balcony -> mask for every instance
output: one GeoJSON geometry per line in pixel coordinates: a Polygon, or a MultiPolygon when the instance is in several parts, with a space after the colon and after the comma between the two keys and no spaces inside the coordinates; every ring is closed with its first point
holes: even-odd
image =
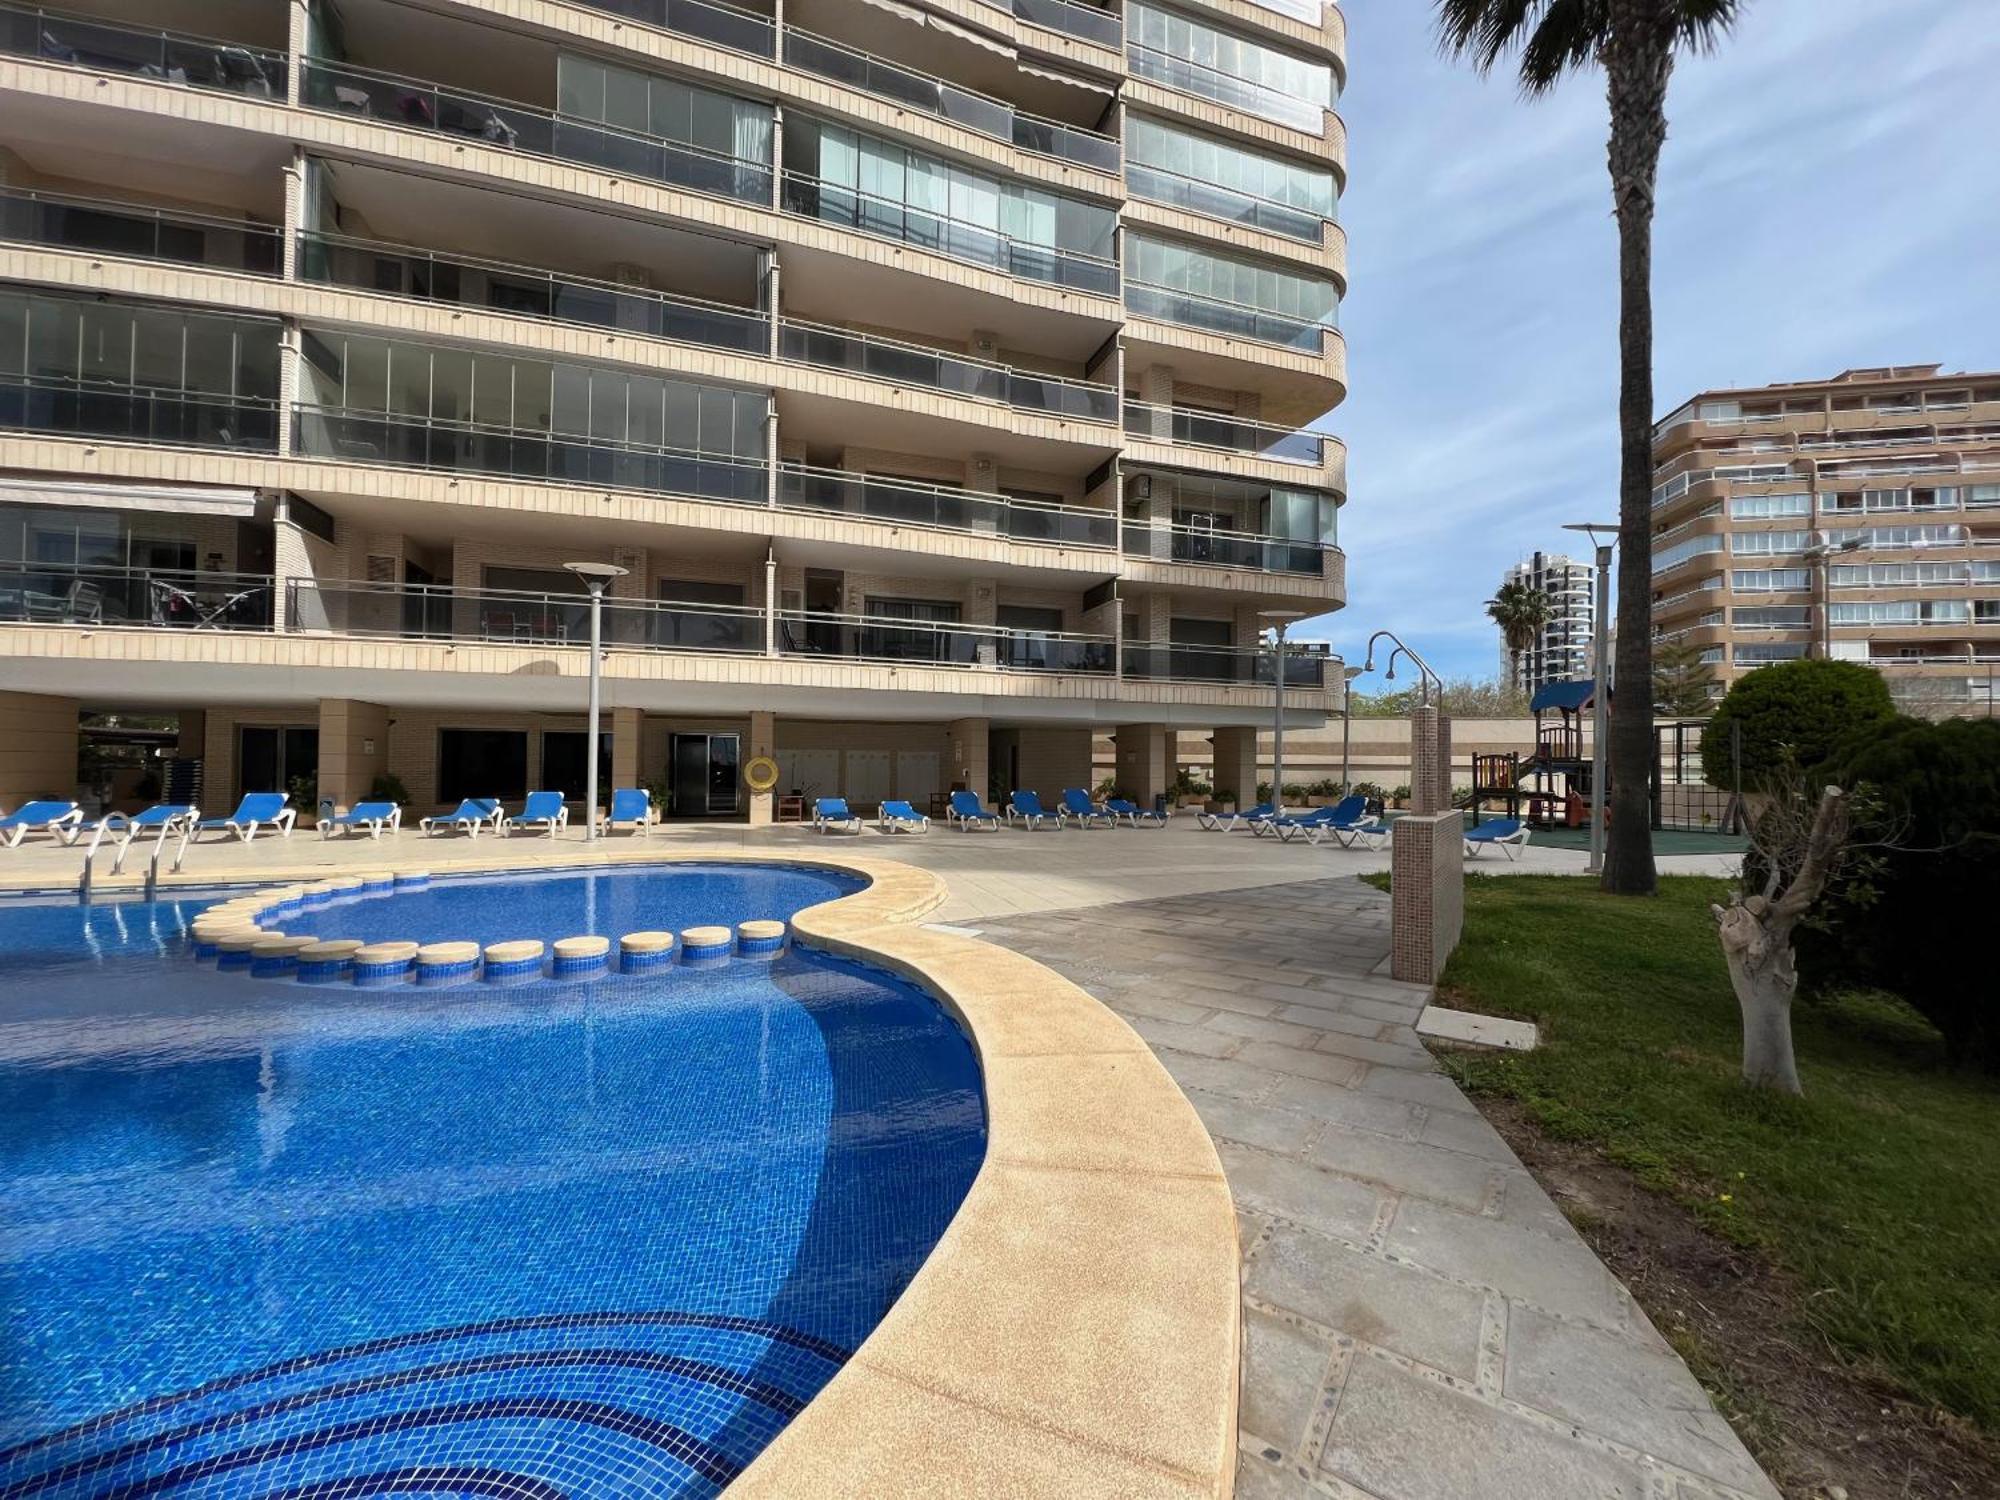
{"type": "Polygon", "coordinates": [[[778,478],[779,504],[785,508],[835,512],[853,517],[1064,546],[1110,549],[1117,545],[1118,520],[1110,510],[1040,504],[994,494],[877,478],[848,472],[788,464],[781,467],[778,478]]]}
{"type": "Polygon", "coordinates": [[[224,218],[0,186],[0,240],[118,258],[152,260],[271,276],[281,273],[282,235],[277,229],[224,218]]]}
{"type": "Polygon", "coordinates": [[[206,630],[269,630],[274,584],[272,576],[182,569],[141,569],[0,562],[0,624],[120,626],[206,630]]]}
{"type": "Polygon", "coordinates": [[[1322,351],[1326,332],[1336,325],[1273,313],[1243,305],[1127,278],[1125,285],[1125,305],[1130,314],[1184,327],[1315,353],[1322,351]]]}
{"type": "Polygon", "coordinates": [[[1328,444],[1321,434],[1270,425],[1225,415],[1126,400],[1124,404],[1124,430],[1129,437],[1148,442],[1197,447],[1276,462],[1324,469],[1328,460],[1328,444]]]}
{"type": "Polygon", "coordinates": [[[1121,525],[1121,552],[1127,557],[1314,577],[1326,576],[1326,554],[1336,550],[1318,542],[1298,541],[1246,533],[1127,520],[1121,525]]]}
{"type": "Polygon", "coordinates": [[[843,370],[859,375],[1078,420],[1108,423],[1117,420],[1118,393],[1108,385],[1040,374],[919,345],[910,344],[826,325],[784,318],[779,325],[780,358],[816,367],[843,370]]]}
{"type": "Polygon", "coordinates": [[[1060,632],[1026,631],[953,622],[912,622],[904,619],[780,610],[774,617],[779,654],[787,656],[821,657],[847,661],[960,667],[1071,675],[1113,675],[1115,654],[1111,637],[1060,632]]]}
{"type": "Polygon", "coordinates": [[[568,117],[547,109],[371,70],[309,58],[303,64],[304,104],[318,110],[379,120],[392,125],[473,139],[487,146],[565,162],[586,164],[620,176],[637,178],[762,206],[771,202],[773,170],[769,162],[727,155],[680,142],[568,117]]]}
{"type": "Polygon", "coordinates": [[[33,6],[0,5],[0,53],[89,70],[282,102],[288,94],[288,61],[283,53],[213,38],[106,22],[33,6]]]}
{"type": "MultiPolygon", "coordinates": [[[[1272,687],[1274,682],[1272,650],[1264,647],[1214,646],[1151,642],[1126,642],[1122,650],[1122,673],[1127,679],[1272,687]]],[[[1315,654],[1287,654],[1284,679],[1287,689],[1323,690],[1330,656],[1315,654]]]]}
{"type": "Polygon", "coordinates": [[[181,447],[218,448],[274,453],[277,446],[277,403],[268,400],[45,377],[0,375],[0,429],[181,447]]]}
{"type": "Polygon", "coordinates": [[[1008,275],[1106,296],[1118,295],[1119,273],[1115,262],[1083,253],[1020,241],[997,230],[800,173],[785,172],[782,185],[782,206],[787,213],[936,252],[949,258],[994,269],[1008,275]]]}
{"type": "Polygon", "coordinates": [[[1123,33],[1122,21],[1115,12],[1072,0],[1011,0],[1011,4],[998,7],[1031,24],[1115,49],[1119,46],[1123,33]]]}
{"type": "Polygon", "coordinates": [[[1129,196],[1210,218],[1315,245],[1323,244],[1326,220],[1320,215],[1262,199],[1234,189],[1194,179],[1160,167],[1128,162],[1125,172],[1129,196]]]}
{"type": "Polygon", "coordinates": [[[752,309],[526,267],[344,237],[308,233],[300,235],[299,279],[374,293],[485,308],[511,315],[595,327],[762,356],[769,350],[770,326],[767,316],[752,309]]]}
{"type": "Polygon", "coordinates": [[[1249,114],[1320,137],[1325,129],[1325,107],[1182,57],[1174,56],[1138,42],[1127,41],[1128,68],[1136,78],[1217,103],[1226,108],[1249,114]]]}
{"type": "Polygon", "coordinates": [[[768,59],[775,57],[775,26],[769,17],[711,0],[573,0],[585,8],[635,20],[652,27],[709,42],[747,54],[768,59]]]}

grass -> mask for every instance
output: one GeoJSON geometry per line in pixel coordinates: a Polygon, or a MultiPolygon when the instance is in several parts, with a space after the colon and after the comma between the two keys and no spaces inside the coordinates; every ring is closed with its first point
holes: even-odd
{"type": "Polygon", "coordinates": [[[1528,1055],[1454,1054],[1448,1065],[1468,1090],[1513,1096],[1548,1134],[1591,1143],[1652,1186],[1679,1198],[1709,1229],[1766,1253],[1800,1280],[1803,1317],[1841,1348],[1869,1361],[1922,1399],[2000,1433],[2000,1083],[1953,1068],[1935,1031],[1899,1001],[1874,994],[1796,1005],[1793,1025],[1806,1097],[1797,1100],[1741,1086],[1739,1016],[1707,908],[1726,886],[1697,877],[1665,877],[1657,900],[1608,897],[1579,877],[1469,878],[1464,938],[1441,980],[1447,1004],[1538,1022],[1543,1045],[1528,1055]]]}

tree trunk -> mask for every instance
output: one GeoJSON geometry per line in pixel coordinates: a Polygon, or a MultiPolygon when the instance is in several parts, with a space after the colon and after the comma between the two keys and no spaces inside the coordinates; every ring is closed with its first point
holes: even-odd
{"type": "Polygon", "coordinates": [[[1666,133],[1665,99],[1673,62],[1673,34],[1657,0],[1610,0],[1611,30],[1601,58],[1606,69],[1611,124],[1608,157],[1619,236],[1620,314],[1620,544],[1614,684],[1608,749],[1610,824],[1602,888],[1618,894],[1653,894],[1658,886],[1651,839],[1650,783],[1653,759],[1651,700],[1651,518],[1653,419],[1651,268],[1651,232],[1658,164],[1666,133]]]}
{"type": "Polygon", "coordinates": [[[1715,909],[1721,943],[1741,1012],[1743,1035],[1743,1078],[1746,1084],[1796,1095],[1802,1094],[1793,1047],[1790,1012],[1797,981],[1790,938],[1791,922],[1774,920],[1762,898],[1752,897],[1748,902],[1715,909]]]}

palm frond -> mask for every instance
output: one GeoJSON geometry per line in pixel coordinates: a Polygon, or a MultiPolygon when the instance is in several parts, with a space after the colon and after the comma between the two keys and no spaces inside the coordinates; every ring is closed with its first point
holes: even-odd
{"type": "MultiPolygon", "coordinates": [[[[1518,52],[1520,87],[1529,95],[1545,94],[1567,75],[1593,65],[1613,30],[1611,0],[1436,0],[1440,44],[1447,54],[1465,59],[1481,72],[1489,72],[1503,59],[1518,52]]],[[[1669,32],[1674,46],[1704,52],[1712,50],[1740,15],[1745,0],[1659,0],[1658,22],[1669,32]]]]}

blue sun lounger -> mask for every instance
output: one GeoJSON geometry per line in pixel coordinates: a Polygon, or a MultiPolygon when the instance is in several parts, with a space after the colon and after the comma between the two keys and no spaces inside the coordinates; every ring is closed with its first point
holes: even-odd
{"type": "Polygon", "coordinates": [[[297,816],[296,810],[287,806],[288,794],[277,792],[245,794],[236,810],[229,817],[199,821],[195,826],[195,838],[208,831],[234,832],[245,843],[252,841],[260,827],[268,824],[282,836],[289,837],[297,816]]]}
{"type": "Polygon", "coordinates": [[[1063,826],[1062,814],[1049,812],[1041,803],[1038,794],[1032,791],[1017,790],[1012,793],[1007,811],[1007,818],[1010,825],[1018,818],[1027,830],[1032,831],[1044,823],[1051,823],[1059,829],[1063,826]]]}
{"type": "Polygon", "coordinates": [[[536,791],[528,795],[519,814],[503,815],[498,824],[498,831],[506,832],[518,825],[527,828],[540,823],[549,837],[554,837],[558,829],[567,826],[568,812],[563,795],[555,791],[536,791]]]}
{"type": "Polygon", "coordinates": [[[879,825],[885,832],[908,831],[928,832],[930,828],[930,818],[918,813],[908,800],[885,800],[881,805],[878,818],[879,825]]]}
{"type": "Polygon", "coordinates": [[[1464,852],[1469,857],[1477,857],[1485,847],[1498,847],[1506,854],[1510,862],[1518,859],[1520,849],[1526,848],[1531,834],[1526,824],[1517,819],[1500,818],[1486,820],[1467,830],[1464,835],[1464,852]]]}
{"type": "Polygon", "coordinates": [[[1315,809],[1305,815],[1272,819],[1269,826],[1276,831],[1283,842],[1302,835],[1310,844],[1317,844],[1332,831],[1350,828],[1366,820],[1366,797],[1351,794],[1334,805],[1315,809]]]}
{"type": "Polygon", "coordinates": [[[18,846],[29,831],[44,830],[67,842],[63,832],[81,823],[84,814],[74,801],[40,800],[26,803],[10,815],[0,816],[0,840],[8,847],[18,846]]]}
{"type": "Polygon", "coordinates": [[[323,840],[360,829],[366,829],[372,839],[379,839],[385,829],[394,832],[400,829],[401,807],[392,801],[376,800],[356,803],[347,813],[319,818],[317,826],[323,840]]]}
{"type": "Polygon", "coordinates": [[[948,817],[964,831],[981,826],[997,832],[1001,825],[1000,815],[983,807],[977,795],[967,789],[950,793],[948,817]]]}
{"type": "Polygon", "coordinates": [[[1203,811],[1196,814],[1196,820],[1199,827],[1205,831],[1230,831],[1240,824],[1251,827],[1254,831],[1257,825],[1267,821],[1277,814],[1273,803],[1264,802],[1244,811],[1226,814],[1203,811]]]}
{"type": "Polygon", "coordinates": [[[632,824],[639,836],[648,837],[656,818],[649,794],[644,788],[622,788],[613,790],[610,806],[600,822],[600,827],[607,833],[620,824],[632,824]]]}
{"type": "Polygon", "coordinates": [[[478,798],[465,798],[451,813],[420,819],[420,831],[428,838],[441,829],[462,829],[475,840],[480,828],[490,821],[497,828],[503,815],[498,799],[478,798]]]}
{"type": "Polygon", "coordinates": [[[841,797],[824,797],[816,799],[814,811],[814,826],[822,835],[836,828],[843,828],[856,833],[862,830],[863,820],[851,811],[845,799],[841,797]]]}
{"type": "Polygon", "coordinates": [[[1159,828],[1165,828],[1170,814],[1161,810],[1143,808],[1127,799],[1111,798],[1104,805],[1115,821],[1123,817],[1135,828],[1144,824],[1159,828]]]}
{"type": "Polygon", "coordinates": [[[1085,790],[1078,788],[1066,788],[1062,794],[1062,815],[1065,820],[1075,820],[1081,827],[1088,828],[1092,822],[1101,822],[1106,828],[1115,828],[1117,819],[1108,809],[1093,802],[1085,790]]]}

